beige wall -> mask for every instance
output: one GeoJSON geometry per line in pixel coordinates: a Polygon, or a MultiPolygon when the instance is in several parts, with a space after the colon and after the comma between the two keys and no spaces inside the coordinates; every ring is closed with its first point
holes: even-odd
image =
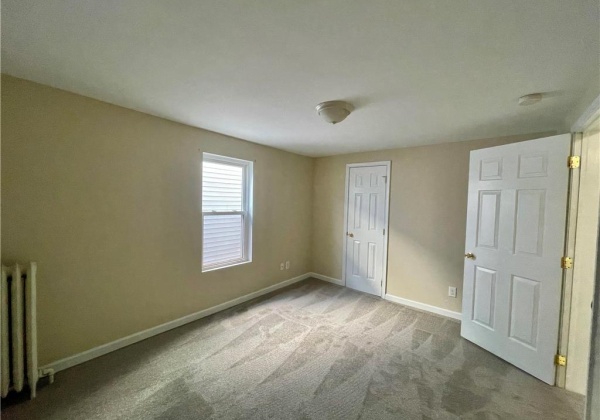
{"type": "Polygon", "coordinates": [[[583,135],[582,145],[576,231],[575,246],[575,255],[573,267],[573,283],[571,305],[571,313],[568,346],[568,361],[566,373],[566,389],[582,394],[586,394],[592,314],[591,303],[593,299],[595,271],[596,267],[598,222],[600,191],[600,119],[597,119],[583,135]]]}
{"type": "Polygon", "coordinates": [[[12,77],[2,76],[2,262],[37,260],[39,267],[39,352],[42,365],[226,301],[310,271],[341,279],[345,169],[346,163],[385,160],[392,160],[388,293],[454,311],[461,310],[468,163],[470,150],[550,135],[554,133],[483,140],[312,159],[201,130],[12,77]],[[255,179],[254,261],[247,265],[201,274],[201,258],[200,165],[202,151],[254,160],[255,179]],[[279,271],[279,262],[290,259],[292,265],[290,271],[279,271]],[[458,287],[457,299],[447,296],[448,285],[458,287]]]}
{"type": "Polygon", "coordinates": [[[313,231],[312,244],[314,272],[341,280],[342,268],[345,170],[348,163],[392,160],[391,177],[387,293],[460,313],[461,308],[466,219],[469,155],[471,150],[551,135],[555,133],[541,133],[534,135],[472,141],[335,156],[316,159],[314,171],[313,231]],[[458,298],[448,297],[448,286],[458,287],[458,298]]]}
{"type": "Polygon", "coordinates": [[[39,357],[42,365],[226,301],[310,271],[310,239],[312,179],[312,159],[197,129],[23,80],[2,76],[2,263],[33,260],[38,262],[39,357]],[[203,150],[254,161],[254,254],[252,263],[201,274],[201,246],[200,167],[203,150]],[[291,270],[279,271],[279,262],[291,260],[291,270]]]}

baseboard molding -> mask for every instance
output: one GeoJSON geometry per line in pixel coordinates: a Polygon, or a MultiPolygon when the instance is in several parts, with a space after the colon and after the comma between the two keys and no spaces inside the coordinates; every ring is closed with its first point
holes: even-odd
{"type": "MultiPolygon", "coordinates": [[[[420,302],[414,301],[389,294],[385,294],[385,300],[386,300],[428,312],[458,320],[461,320],[461,313],[426,304],[420,302]]],[[[314,278],[325,281],[342,286],[346,284],[340,279],[334,278],[317,273],[312,272],[308,274],[314,278]]]]}
{"type": "Polygon", "coordinates": [[[41,367],[40,370],[52,369],[56,372],[72,367],[130,345],[197,320],[240,304],[274,291],[280,289],[311,277],[313,273],[307,273],[300,276],[289,279],[229,301],[223,303],[180,318],[133,334],[85,351],[53,362],[41,367]]]}
{"type": "Polygon", "coordinates": [[[323,275],[316,273],[313,272],[309,273],[311,277],[315,278],[335,284],[343,286],[345,285],[343,281],[339,279],[334,278],[323,275]]]}
{"type": "Polygon", "coordinates": [[[454,319],[461,320],[462,313],[458,312],[452,311],[431,305],[425,304],[420,302],[414,301],[389,294],[385,294],[385,300],[386,300],[407,306],[440,315],[454,319]]]}

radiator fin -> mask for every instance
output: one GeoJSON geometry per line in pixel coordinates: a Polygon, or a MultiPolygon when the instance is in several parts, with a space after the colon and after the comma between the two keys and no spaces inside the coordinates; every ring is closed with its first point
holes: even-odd
{"type": "Polygon", "coordinates": [[[8,269],[2,267],[0,288],[1,300],[1,351],[0,376],[1,384],[0,389],[2,398],[6,397],[10,388],[10,353],[9,348],[10,344],[9,335],[9,310],[8,277],[8,269]]]}
{"type": "Polygon", "coordinates": [[[29,385],[31,394],[31,398],[35,398],[36,394],[36,386],[39,376],[37,359],[37,312],[36,277],[37,267],[36,263],[32,262],[28,266],[27,275],[25,281],[25,295],[26,305],[25,318],[26,322],[25,324],[27,375],[27,381],[29,385]]]}
{"type": "Polygon", "coordinates": [[[13,387],[18,393],[23,389],[24,379],[24,329],[23,331],[24,315],[23,282],[20,266],[17,264],[13,270],[11,284],[11,307],[12,335],[11,339],[12,347],[12,363],[13,387]]]}

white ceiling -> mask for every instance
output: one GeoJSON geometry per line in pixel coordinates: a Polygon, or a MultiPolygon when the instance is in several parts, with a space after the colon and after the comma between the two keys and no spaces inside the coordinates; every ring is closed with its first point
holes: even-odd
{"type": "Polygon", "coordinates": [[[600,36],[598,0],[452,0],[251,0],[176,0],[2,0],[2,72],[216,132],[312,156],[437,143],[552,130],[565,131],[565,117],[586,91],[600,87],[600,36]],[[338,98],[352,102],[357,108],[341,125],[329,126],[317,117],[314,108],[317,103],[338,98]],[[537,106],[518,107],[517,97],[532,92],[548,92],[547,98],[537,106]]]}

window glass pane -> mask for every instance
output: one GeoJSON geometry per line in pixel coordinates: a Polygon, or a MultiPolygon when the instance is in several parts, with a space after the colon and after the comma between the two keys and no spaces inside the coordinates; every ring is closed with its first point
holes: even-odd
{"type": "Polygon", "coordinates": [[[243,258],[243,216],[239,214],[233,215],[205,215],[204,220],[203,243],[204,241],[203,258],[203,265],[209,265],[234,260],[238,260],[243,258]]]}
{"type": "Polygon", "coordinates": [[[202,202],[203,212],[218,211],[243,211],[243,169],[241,166],[231,165],[209,161],[203,161],[203,179],[202,202]]]}

